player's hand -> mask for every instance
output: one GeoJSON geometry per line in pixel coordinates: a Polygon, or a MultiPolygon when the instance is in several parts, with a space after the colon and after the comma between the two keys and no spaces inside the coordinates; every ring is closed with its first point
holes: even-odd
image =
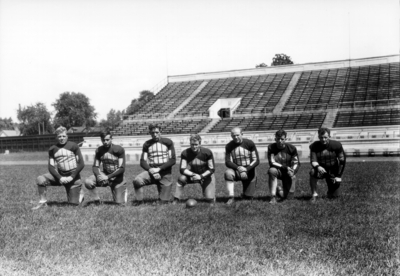
{"type": "Polygon", "coordinates": [[[66,180],[67,184],[73,181],[73,178],[71,176],[67,176],[69,177],[66,177],[66,180]]]}
{"type": "Polygon", "coordinates": [[[288,167],[287,173],[289,177],[293,177],[294,175],[294,170],[292,168],[288,167]]]}
{"type": "Polygon", "coordinates": [[[241,166],[240,165],[237,169],[240,173],[245,172],[247,172],[247,169],[245,167],[241,166]]]}
{"type": "Polygon", "coordinates": [[[191,181],[196,181],[201,180],[201,176],[197,174],[193,174],[195,175],[191,176],[191,181]]]}
{"type": "Polygon", "coordinates": [[[156,180],[160,180],[161,179],[161,175],[158,173],[154,173],[153,176],[156,180]]]}
{"type": "Polygon", "coordinates": [[[62,185],[68,184],[67,177],[61,177],[59,181],[62,185]]]}
{"type": "Polygon", "coordinates": [[[335,183],[336,183],[340,184],[342,181],[341,177],[335,177],[335,183]]]}
{"type": "Polygon", "coordinates": [[[245,172],[241,172],[240,174],[241,180],[247,180],[248,178],[247,173],[245,172]]]}
{"type": "Polygon", "coordinates": [[[149,171],[150,173],[154,175],[155,173],[159,173],[160,169],[161,168],[151,168],[149,171]]]}
{"type": "Polygon", "coordinates": [[[326,173],[326,171],[322,166],[318,166],[318,172],[321,176],[322,175],[326,173]]]}
{"type": "Polygon", "coordinates": [[[98,177],[98,181],[100,182],[108,180],[108,177],[106,175],[102,174],[101,173],[98,177]]]}

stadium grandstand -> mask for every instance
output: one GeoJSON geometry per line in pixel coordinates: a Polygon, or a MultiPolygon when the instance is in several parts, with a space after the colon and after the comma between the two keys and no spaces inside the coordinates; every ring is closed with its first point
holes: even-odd
{"type": "MultiPolygon", "coordinates": [[[[288,131],[289,142],[295,145],[303,158],[309,155],[308,145],[317,138],[317,129],[323,126],[332,129],[332,138],[341,141],[347,154],[355,156],[366,154],[400,155],[399,128],[400,86],[399,55],[350,60],[289,65],[242,70],[174,76],[169,76],[167,84],[148,102],[134,114],[125,117],[123,121],[114,131],[114,142],[125,147],[128,155],[128,159],[138,162],[143,142],[149,138],[147,126],[152,123],[157,122],[163,126],[163,133],[175,142],[177,153],[189,146],[189,134],[200,133],[206,145],[213,150],[217,160],[224,160],[224,145],[230,141],[230,129],[237,126],[242,128],[246,137],[253,139],[257,144],[262,159],[266,159],[267,145],[273,141],[273,135],[276,130],[282,128],[288,131]]],[[[100,140],[87,137],[82,147],[86,160],[92,160],[95,148],[100,145],[100,140]]]]}

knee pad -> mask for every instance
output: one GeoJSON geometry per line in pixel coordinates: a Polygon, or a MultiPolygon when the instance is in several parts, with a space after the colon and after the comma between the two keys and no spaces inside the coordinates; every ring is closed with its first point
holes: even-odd
{"type": "Polygon", "coordinates": [[[228,171],[225,171],[224,175],[224,179],[227,181],[234,181],[235,177],[234,172],[232,175],[232,171],[226,170],[228,171]]]}
{"type": "Polygon", "coordinates": [[[178,184],[182,186],[185,186],[187,183],[188,178],[186,176],[182,176],[182,174],[178,179],[178,184]]]}
{"type": "Polygon", "coordinates": [[[140,188],[144,186],[144,183],[142,179],[140,178],[135,178],[133,181],[133,185],[135,189],[136,187],[136,189],[140,188]]]}
{"type": "Polygon", "coordinates": [[[88,178],[85,182],[85,187],[90,190],[94,189],[95,187],[95,185],[93,185],[92,180],[91,182],[88,178]]]}
{"type": "Polygon", "coordinates": [[[48,184],[48,180],[43,176],[38,176],[36,180],[36,184],[40,186],[47,186],[48,184]]]}
{"type": "Polygon", "coordinates": [[[278,176],[278,172],[276,168],[269,168],[268,173],[269,176],[276,178],[278,176]]]}

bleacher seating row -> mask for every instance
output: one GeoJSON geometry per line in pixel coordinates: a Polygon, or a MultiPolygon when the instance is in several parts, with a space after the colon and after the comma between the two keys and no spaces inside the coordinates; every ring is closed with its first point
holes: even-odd
{"type": "Polygon", "coordinates": [[[285,129],[313,129],[321,127],[327,113],[321,113],[311,114],[275,115],[256,117],[239,117],[227,118],[222,120],[208,132],[225,132],[229,131],[234,127],[241,127],[245,131],[262,131],[267,130],[284,128],[285,129]]]}
{"type": "Polygon", "coordinates": [[[339,111],[335,119],[334,127],[342,127],[365,126],[393,125],[400,125],[400,109],[386,109],[384,110],[364,110],[358,111],[339,111]]]}
{"type": "MultiPolygon", "coordinates": [[[[199,133],[207,124],[211,122],[211,119],[192,119],[188,120],[165,120],[155,122],[162,125],[163,133],[167,134],[186,133],[199,133]]],[[[122,135],[148,135],[148,126],[153,122],[149,121],[134,121],[125,123],[117,127],[113,133],[117,136],[122,135]]]]}
{"type": "Polygon", "coordinates": [[[325,109],[330,106],[336,105],[337,108],[352,107],[355,101],[358,107],[369,106],[371,102],[376,102],[376,105],[386,105],[389,99],[400,99],[399,68],[399,63],[384,64],[347,68],[320,70],[301,73],[302,74],[284,108],[283,111],[314,109],[325,109]]]}

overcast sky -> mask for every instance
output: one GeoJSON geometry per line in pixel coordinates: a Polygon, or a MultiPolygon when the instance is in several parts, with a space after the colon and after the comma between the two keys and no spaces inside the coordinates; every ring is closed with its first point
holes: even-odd
{"type": "Polygon", "coordinates": [[[399,0],[185,0],[0,0],[0,117],[12,117],[15,122],[18,104],[24,106],[44,102],[50,111],[55,111],[51,105],[63,91],[80,92],[89,97],[98,114],[98,120],[104,119],[111,108],[118,110],[125,109],[141,90],[150,89],[168,76],[195,73],[254,68],[256,64],[264,62],[269,66],[275,53],[284,53],[290,56],[296,64],[399,54],[399,0]]]}

